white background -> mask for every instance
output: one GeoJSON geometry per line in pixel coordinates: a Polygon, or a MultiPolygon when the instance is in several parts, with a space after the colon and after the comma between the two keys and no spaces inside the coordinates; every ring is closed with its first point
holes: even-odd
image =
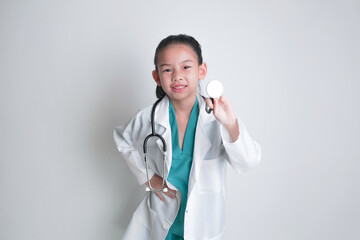
{"type": "Polygon", "coordinates": [[[226,93],[252,136],[262,147],[262,164],[251,171],[237,176],[228,168],[227,217],[227,239],[266,240],[315,240],[360,239],[360,190],[359,186],[360,154],[360,113],[360,2],[347,0],[323,1],[319,0],[297,1],[280,0],[232,1],[199,0],[189,1],[154,0],[144,1],[71,0],[66,1],[12,1],[0,0],[0,240],[103,240],[120,239],[136,207],[144,193],[117,152],[112,136],[113,128],[128,121],[138,109],[155,101],[155,84],[151,77],[154,51],[160,40],[171,34],[186,33],[194,36],[202,45],[204,58],[209,68],[207,80],[218,79],[224,83],[226,93]]]}

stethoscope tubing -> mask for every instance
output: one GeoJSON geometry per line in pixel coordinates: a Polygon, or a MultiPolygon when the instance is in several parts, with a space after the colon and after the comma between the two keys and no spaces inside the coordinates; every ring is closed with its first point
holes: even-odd
{"type": "MultiPolygon", "coordinates": [[[[143,146],[144,158],[146,170],[146,174],[148,186],[145,191],[161,192],[161,191],[166,192],[169,190],[166,188],[164,188],[165,184],[165,180],[163,176],[162,180],[162,184],[161,187],[157,188],[153,188],[151,185],[149,177],[148,169],[147,154],[147,143],[150,138],[158,138],[160,139],[162,143],[163,159],[163,175],[165,172],[165,164],[166,156],[167,146],[166,142],[163,137],[155,132],[155,113],[156,107],[158,104],[163,98],[159,98],[154,104],[151,111],[151,131],[152,131],[149,135],[148,134],[144,140],[143,146]]],[[[213,111],[206,103],[205,106],[205,111],[209,114],[213,111]]],[[[212,102],[213,103],[214,103],[213,98],[211,98],[212,102]]],[[[204,99],[205,101],[205,97],[202,96],[204,99]]]]}

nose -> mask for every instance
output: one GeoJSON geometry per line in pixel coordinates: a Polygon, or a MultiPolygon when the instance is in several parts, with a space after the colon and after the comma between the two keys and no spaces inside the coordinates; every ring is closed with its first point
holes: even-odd
{"type": "Polygon", "coordinates": [[[183,80],[183,76],[181,72],[176,70],[173,71],[172,81],[179,81],[183,80]]]}

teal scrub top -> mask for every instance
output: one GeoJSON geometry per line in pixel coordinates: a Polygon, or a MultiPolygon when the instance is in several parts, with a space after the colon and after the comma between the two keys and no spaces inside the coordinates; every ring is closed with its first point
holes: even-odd
{"type": "Polygon", "coordinates": [[[175,220],[171,227],[167,236],[166,240],[172,239],[178,234],[178,237],[182,237],[184,233],[184,218],[187,200],[188,190],[188,182],[193,159],[193,155],[195,136],[196,128],[199,112],[198,102],[197,97],[195,103],[192,109],[184,137],[183,147],[182,151],[179,145],[179,135],[175,112],[173,105],[170,100],[169,109],[169,122],[171,127],[172,145],[172,161],[170,171],[167,180],[177,188],[180,190],[182,198],[179,211],[175,220]]]}

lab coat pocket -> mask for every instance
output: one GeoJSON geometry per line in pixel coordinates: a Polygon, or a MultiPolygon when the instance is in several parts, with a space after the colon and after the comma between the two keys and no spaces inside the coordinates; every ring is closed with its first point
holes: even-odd
{"type": "Polygon", "coordinates": [[[155,212],[155,213],[159,219],[162,219],[159,221],[172,223],[175,218],[179,208],[181,199],[181,197],[179,194],[176,198],[172,199],[164,194],[163,195],[163,196],[165,200],[164,203],[154,192],[150,192],[149,199],[150,197],[149,205],[149,209],[150,209],[155,212]]]}
{"type": "Polygon", "coordinates": [[[224,160],[220,158],[215,158],[211,159],[203,159],[200,171],[200,176],[198,180],[199,182],[199,188],[200,192],[205,193],[207,192],[212,193],[220,192],[224,183],[223,184],[224,179],[222,175],[223,164],[220,162],[224,160]]]}
{"type": "MultiPolygon", "coordinates": [[[[140,223],[143,227],[140,229],[146,229],[149,233],[152,231],[154,222],[157,216],[157,213],[152,209],[151,208],[150,200],[150,196],[151,195],[147,194],[141,203],[140,203],[133,216],[133,220],[130,223],[127,231],[129,232],[129,229],[134,229],[130,232],[132,232],[140,231],[139,228],[133,227],[138,224],[135,223],[140,223]]],[[[131,235],[137,233],[131,233],[133,234],[127,233],[131,235]]]]}
{"type": "Polygon", "coordinates": [[[153,221],[151,233],[151,239],[164,239],[168,231],[175,219],[180,205],[181,197],[177,196],[174,200],[164,194],[165,201],[164,202],[153,192],[149,192],[149,209],[155,212],[155,217],[153,221]]]}
{"type": "Polygon", "coordinates": [[[156,217],[157,217],[157,215],[156,211],[155,211],[151,208],[150,199],[150,193],[149,196],[147,198],[147,206],[149,210],[150,215],[150,219],[151,221],[149,225],[151,226],[151,230],[152,229],[154,228],[153,224],[154,225],[156,217]]]}

